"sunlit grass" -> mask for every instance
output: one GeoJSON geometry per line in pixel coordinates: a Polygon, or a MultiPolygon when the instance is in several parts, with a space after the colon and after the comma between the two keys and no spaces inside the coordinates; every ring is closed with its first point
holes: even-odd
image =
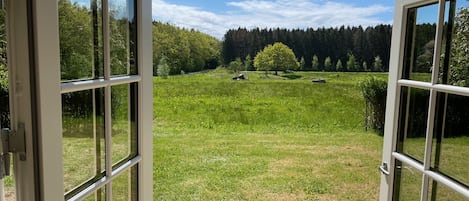
{"type": "MultiPolygon", "coordinates": [[[[154,112],[155,117],[154,160],[154,200],[376,200],[379,192],[379,180],[380,174],[377,168],[381,159],[382,138],[371,132],[366,132],[363,127],[364,111],[364,101],[357,86],[358,82],[372,75],[364,73],[298,73],[293,80],[283,77],[254,72],[244,72],[248,79],[244,81],[232,81],[231,74],[218,70],[212,73],[171,77],[166,80],[155,78],[154,112]],[[326,79],[326,84],[311,83],[314,78],[326,79]]],[[[384,78],[387,74],[372,74],[384,78]]]]}

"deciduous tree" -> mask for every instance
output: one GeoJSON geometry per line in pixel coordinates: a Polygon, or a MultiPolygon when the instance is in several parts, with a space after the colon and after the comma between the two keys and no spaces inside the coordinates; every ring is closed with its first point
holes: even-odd
{"type": "Polygon", "coordinates": [[[275,71],[275,74],[277,74],[277,71],[286,70],[295,70],[299,68],[299,64],[296,59],[296,57],[292,50],[287,46],[282,43],[278,42],[274,44],[266,46],[264,49],[257,54],[254,60],[254,64],[255,68],[259,71],[275,71]]]}

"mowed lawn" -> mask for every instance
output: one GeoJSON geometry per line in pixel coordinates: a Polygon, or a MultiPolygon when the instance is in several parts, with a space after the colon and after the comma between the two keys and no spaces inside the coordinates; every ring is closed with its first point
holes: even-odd
{"type": "Polygon", "coordinates": [[[371,131],[365,131],[364,124],[365,104],[358,87],[358,82],[370,76],[376,76],[386,80],[387,74],[345,73],[303,73],[272,75],[266,76],[259,72],[247,72],[248,81],[231,81],[231,74],[219,69],[208,73],[178,76],[173,76],[167,79],[154,78],[154,200],[378,200],[380,173],[377,168],[381,162],[382,137],[371,131]],[[326,78],[327,84],[311,83],[314,78],[326,78]]]}

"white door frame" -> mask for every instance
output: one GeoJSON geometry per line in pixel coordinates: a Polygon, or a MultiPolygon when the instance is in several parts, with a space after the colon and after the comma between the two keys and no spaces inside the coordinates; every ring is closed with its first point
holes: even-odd
{"type": "MultiPolygon", "coordinates": [[[[64,200],[62,132],[62,119],[59,46],[58,17],[58,7],[57,0],[7,0],[8,21],[9,51],[10,80],[11,84],[10,91],[14,94],[11,98],[12,125],[16,125],[20,122],[25,124],[26,136],[26,161],[15,160],[15,166],[16,196],[17,200],[64,200]]],[[[139,158],[138,167],[138,188],[139,200],[153,200],[153,191],[152,122],[153,118],[152,105],[152,33],[151,0],[136,0],[137,11],[138,43],[138,70],[140,77],[138,92],[139,92],[138,115],[139,122],[138,135],[138,154],[139,158]]]]}
{"type": "MultiPolygon", "coordinates": [[[[395,6],[394,21],[392,39],[389,76],[385,127],[382,159],[383,163],[382,170],[380,192],[380,200],[383,201],[393,200],[395,165],[395,161],[398,160],[414,168],[422,173],[422,183],[421,200],[427,200],[427,195],[426,191],[429,187],[429,180],[432,179],[441,183],[469,198],[469,191],[465,188],[445,176],[430,169],[432,146],[434,117],[436,101],[436,94],[439,92],[464,95],[469,97],[467,88],[438,84],[439,68],[433,68],[432,82],[422,82],[402,79],[402,73],[404,61],[405,35],[407,31],[407,13],[409,9],[430,4],[438,3],[439,9],[438,13],[435,13],[438,17],[435,39],[435,50],[434,55],[441,55],[443,28],[446,0],[395,0],[395,6]],[[401,94],[400,90],[403,86],[425,89],[430,91],[426,136],[425,158],[422,164],[418,163],[401,153],[397,152],[396,144],[398,133],[400,96],[401,94]]],[[[433,62],[433,66],[439,66],[440,62],[440,56],[435,56],[433,62]]]]}

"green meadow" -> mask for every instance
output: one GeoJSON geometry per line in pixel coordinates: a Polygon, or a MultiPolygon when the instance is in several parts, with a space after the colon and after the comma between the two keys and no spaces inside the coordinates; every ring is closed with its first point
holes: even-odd
{"type": "Polygon", "coordinates": [[[272,75],[261,72],[244,72],[248,79],[237,81],[230,79],[234,74],[219,69],[207,73],[173,76],[166,79],[154,78],[154,200],[378,200],[380,173],[377,168],[381,162],[382,137],[371,131],[366,131],[364,125],[365,103],[358,86],[359,82],[371,76],[387,79],[387,74],[349,73],[301,73],[272,75]],[[326,79],[326,84],[311,83],[311,79],[326,79]]]}

